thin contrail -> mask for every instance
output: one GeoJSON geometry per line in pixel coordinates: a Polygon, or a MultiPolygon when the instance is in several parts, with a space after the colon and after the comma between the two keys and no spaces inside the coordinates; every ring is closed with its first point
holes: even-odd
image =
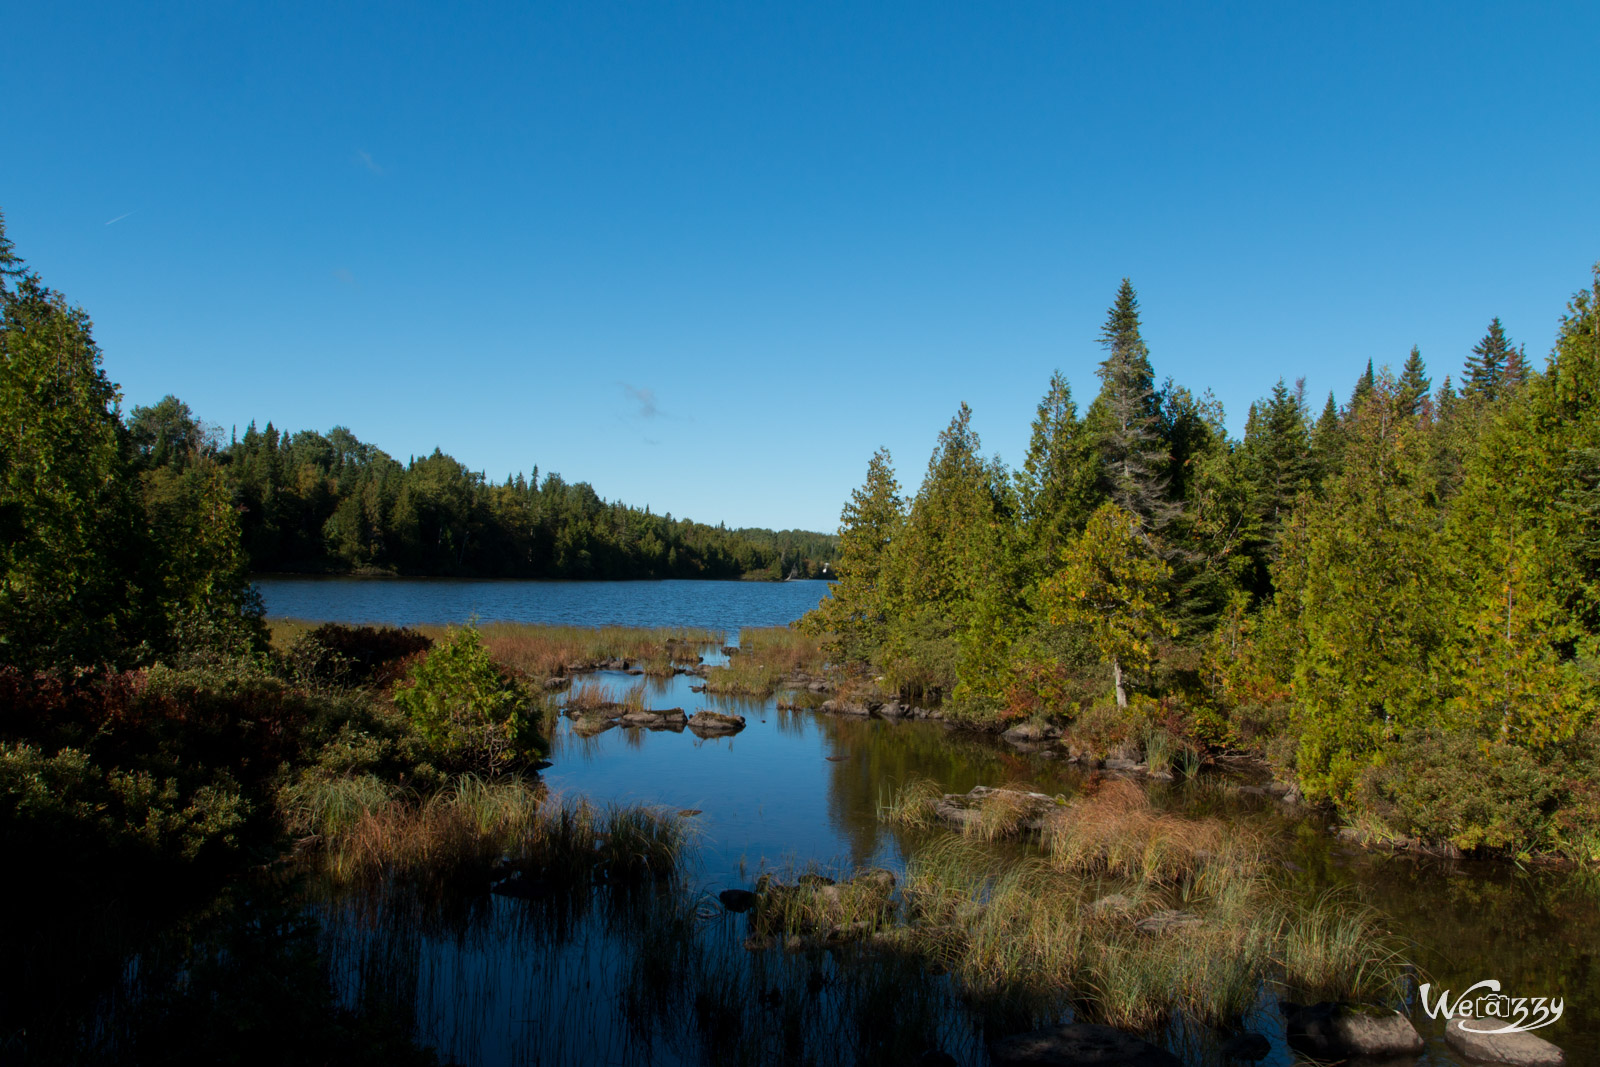
{"type": "Polygon", "coordinates": [[[107,221],[104,225],[109,226],[126,218],[132,215],[135,211],[131,211],[107,221]]]}

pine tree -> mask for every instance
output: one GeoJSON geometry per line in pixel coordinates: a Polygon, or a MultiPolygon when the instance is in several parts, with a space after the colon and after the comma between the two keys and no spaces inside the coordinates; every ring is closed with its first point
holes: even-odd
{"type": "Polygon", "coordinates": [[[1425,409],[1430,394],[1431,382],[1425,371],[1425,366],[1417,346],[1413,346],[1395,387],[1394,403],[1397,415],[1403,418],[1416,418],[1427,414],[1425,409]]]}
{"type": "Polygon", "coordinates": [[[836,581],[816,611],[807,616],[806,626],[813,632],[826,634],[840,658],[847,662],[869,662],[883,645],[888,616],[885,568],[890,551],[903,529],[905,508],[888,449],[882,447],[870,459],[865,484],[853,492],[841,515],[838,559],[834,567],[836,581]]]}
{"type": "Polygon", "coordinates": [[[1467,360],[1463,381],[1463,395],[1492,402],[1501,395],[1509,364],[1518,358],[1505,333],[1499,318],[1495,316],[1489,325],[1486,335],[1473,348],[1467,360]]]}
{"type": "Polygon", "coordinates": [[[1079,531],[1098,501],[1095,458],[1082,421],[1078,418],[1069,383],[1058,371],[1052,375],[1047,392],[1038,405],[1026,460],[1016,479],[1023,530],[1031,555],[1031,569],[1038,575],[1053,569],[1062,549],[1079,531]]]}
{"type": "Polygon", "coordinates": [[[1087,418],[1100,453],[1104,493],[1121,508],[1134,516],[1148,533],[1157,532],[1169,522],[1176,511],[1167,497],[1167,467],[1170,457],[1162,437],[1159,405],[1147,348],[1141,334],[1138,301],[1129,279],[1123,279],[1102,331],[1101,343],[1108,353],[1096,371],[1103,385],[1087,418]]]}
{"type": "Polygon", "coordinates": [[[907,695],[951,693],[973,706],[987,705],[998,699],[1009,640],[1022,621],[1021,582],[1014,543],[1015,503],[1010,478],[1001,464],[984,460],[968,407],[964,402],[934,448],[924,480],[911,504],[905,529],[891,551],[888,584],[891,592],[885,660],[886,673],[907,695]]]}
{"type": "Polygon", "coordinates": [[[1372,360],[1368,359],[1363,375],[1357,381],[1349,401],[1346,406],[1345,414],[1347,418],[1354,415],[1367,398],[1371,396],[1375,388],[1376,379],[1372,360]]]}
{"type": "Polygon", "coordinates": [[[1314,485],[1320,487],[1329,477],[1337,475],[1341,465],[1343,446],[1343,434],[1341,416],[1331,389],[1325,405],[1311,432],[1310,476],[1314,485]]]}
{"type": "Polygon", "coordinates": [[[1295,724],[1300,734],[1297,768],[1308,793],[1350,802],[1362,773],[1401,729],[1427,723],[1443,688],[1443,667],[1437,654],[1447,641],[1450,597],[1445,562],[1439,545],[1424,432],[1413,419],[1397,417],[1396,383],[1386,372],[1347,424],[1345,461],[1341,474],[1325,485],[1324,496],[1296,518],[1305,531],[1283,542],[1285,556],[1274,571],[1281,617],[1299,619],[1301,649],[1294,668],[1295,724]]]}

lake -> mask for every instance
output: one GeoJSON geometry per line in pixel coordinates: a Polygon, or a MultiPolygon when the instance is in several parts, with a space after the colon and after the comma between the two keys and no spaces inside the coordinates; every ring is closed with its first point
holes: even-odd
{"type": "MultiPolygon", "coordinates": [[[[914,778],[932,779],[950,792],[1015,782],[1069,795],[1080,787],[1077,772],[1058,762],[1022,755],[991,737],[949,731],[937,723],[853,719],[779,710],[774,699],[747,701],[692,693],[689,676],[648,681],[616,672],[595,678],[621,691],[643,683],[648,707],[734,711],[747,717],[747,729],[732,737],[701,740],[687,732],[617,729],[582,738],[561,720],[544,780],[557,793],[608,803],[642,802],[691,811],[699,861],[690,878],[709,903],[705,921],[716,924],[715,893],[726,887],[748,887],[763,870],[880,865],[899,871],[922,840],[880,822],[877,809],[897,785],[914,778]]],[[[352,1004],[370,999],[375,975],[404,974],[403,1010],[416,1012],[416,1038],[461,1063],[608,1062],[695,1062],[695,1050],[632,1033],[610,1006],[625,1002],[633,950],[603,909],[571,919],[558,938],[530,920],[526,902],[496,897],[470,915],[435,925],[393,907],[376,920],[370,902],[330,900],[317,905],[323,948],[352,1004]]],[[[1435,986],[1461,991],[1484,979],[1497,979],[1512,995],[1564,997],[1565,1016],[1541,1034],[1564,1048],[1570,1064],[1600,1064],[1600,975],[1595,966],[1600,886],[1593,874],[1521,868],[1509,863],[1451,861],[1362,850],[1335,837],[1321,816],[1260,797],[1229,794],[1234,811],[1265,813],[1284,844],[1285,882],[1307,898],[1334,891],[1381,909],[1414,945],[1412,956],[1435,986]]],[[[821,582],[476,582],[376,579],[267,579],[259,583],[270,614],[320,620],[401,624],[485,620],[716,628],[736,642],[740,626],[785,624],[814,606],[828,588],[821,582]]],[[[983,1062],[981,1037],[953,1013],[944,1045],[960,1062],[983,1062]]],[[[1247,1021],[1273,1040],[1268,1064],[1295,1063],[1270,1002],[1247,1021]]],[[[1442,1026],[1416,1010],[1412,1017],[1429,1043],[1421,1063],[1457,1063],[1442,1041],[1442,1026]]],[[[1216,1044],[1175,1037],[1191,1061],[1217,1062],[1216,1044]]],[[[1154,787],[1168,803],[1182,805],[1186,788],[1219,792],[1217,775],[1192,787],[1154,787]]]]}

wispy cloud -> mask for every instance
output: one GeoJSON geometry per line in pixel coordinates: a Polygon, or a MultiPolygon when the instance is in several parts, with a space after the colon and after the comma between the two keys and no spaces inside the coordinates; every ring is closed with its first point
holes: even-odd
{"type": "Polygon", "coordinates": [[[620,383],[625,394],[631,402],[637,404],[638,408],[635,413],[639,418],[646,419],[654,418],[662,414],[657,404],[654,389],[647,387],[638,387],[625,383],[620,383]]]}
{"type": "Polygon", "coordinates": [[[371,173],[381,176],[386,173],[385,168],[377,163],[367,151],[358,149],[355,153],[355,159],[368,169],[371,173]]]}
{"type": "Polygon", "coordinates": [[[110,226],[127,218],[136,212],[134,211],[130,211],[105,222],[104,226],[110,226]]]}

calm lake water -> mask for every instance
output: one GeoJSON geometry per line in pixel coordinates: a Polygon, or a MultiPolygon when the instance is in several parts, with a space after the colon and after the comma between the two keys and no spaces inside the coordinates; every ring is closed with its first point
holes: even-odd
{"type": "MultiPolygon", "coordinates": [[[[698,863],[690,878],[706,896],[705,921],[737,928],[713,903],[722,888],[749,886],[763,869],[881,865],[900,870],[919,842],[880,823],[876,809],[899,782],[927,777],[953,792],[1017,781],[1069,794],[1079,786],[1071,767],[1018,754],[992,738],[950,732],[935,723],[864,721],[778,710],[774,700],[740,701],[692,693],[687,676],[652,682],[618,673],[596,676],[618,692],[645,683],[648,707],[736,711],[749,725],[734,737],[702,740],[692,734],[619,729],[579,738],[562,719],[544,779],[553,791],[606,803],[641,802],[694,811],[698,863]]],[[[460,1063],[617,1062],[696,1062],[695,1049],[647,1041],[631,1030],[625,992],[638,983],[622,922],[602,909],[564,919],[559,937],[522,902],[493,896],[470,914],[446,922],[411,909],[337,900],[318,905],[323,947],[351,1003],[364,1002],[403,975],[403,1002],[416,1013],[416,1037],[460,1063]]],[[[1334,890],[1381,909],[1414,945],[1412,956],[1437,988],[1460,991],[1492,977],[1511,995],[1565,998],[1562,1021],[1539,1032],[1565,1049],[1570,1064],[1600,1064],[1600,969],[1600,883],[1592,874],[1522,869],[1512,864],[1455,862],[1369,852],[1340,843],[1317,816],[1279,808],[1274,801],[1240,795],[1225,802],[1241,812],[1267,812],[1285,842],[1286,878],[1307,897],[1334,890]]],[[[506,619],[599,625],[693,625],[724,629],[733,641],[740,626],[784,624],[810,609],[827,590],[820,581],[773,584],[721,582],[572,583],[273,579],[261,583],[270,614],[321,620],[403,623],[506,619]]],[[[981,1038],[953,1012],[942,1044],[962,1062],[983,1063],[981,1038]]],[[[1268,1064],[1294,1063],[1271,1002],[1248,1021],[1274,1041],[1268,1064]]],[[[1457,1063],[1442,1041],[1442,1026],[1416,1009],[1412,1016],[1429,1043],[1420,1063],[1457,1063]]],[[[1174,1033],[1168,1037],[1189,1062],[1222,1063],[1214,1042],[1174,1033]]],[[[771,977],[755,976],[739,953],[739,981],[760,985],[771,977]]],[[[1216,804],[1216,779],[1196,787],[1216,804]]],[[[1182,790],[1162,795],[1175,805],[1186,802],[1182,790]]]]}

